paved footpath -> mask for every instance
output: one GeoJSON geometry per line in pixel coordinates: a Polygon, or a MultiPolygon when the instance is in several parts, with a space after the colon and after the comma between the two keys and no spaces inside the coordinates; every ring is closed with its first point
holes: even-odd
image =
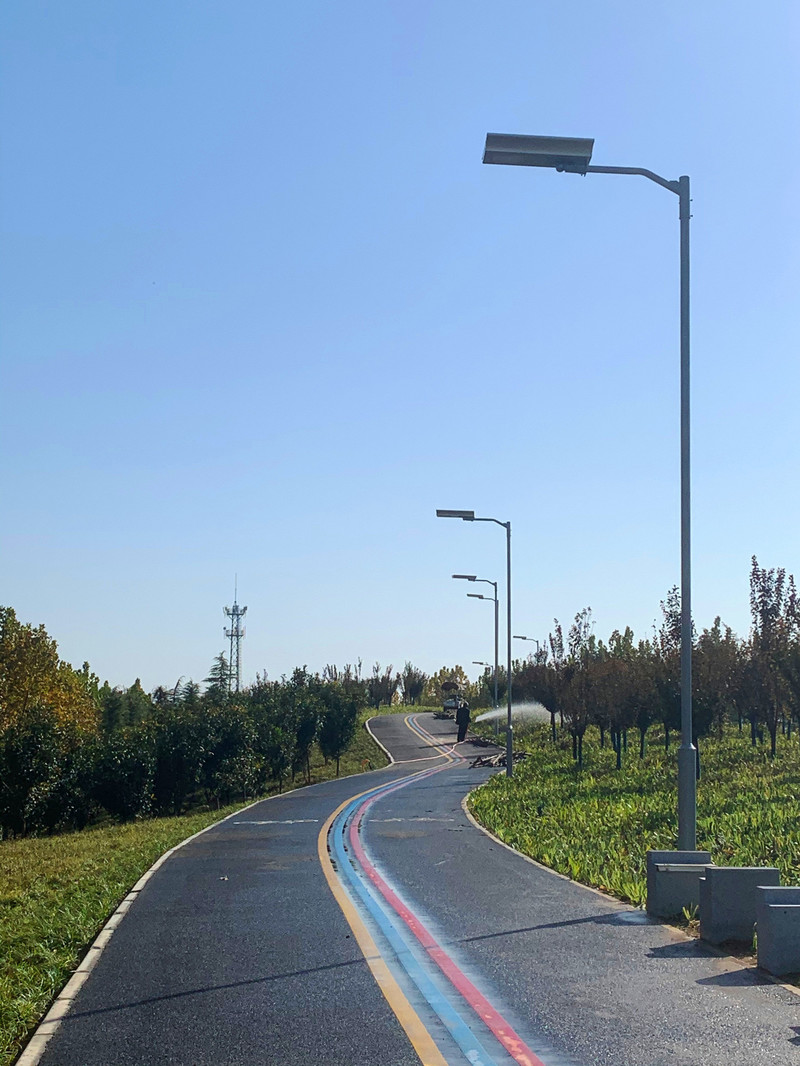
{"type": "Polygon", "coordinates": [[[397,761],[385,770],[308,788],[256,804],[193,840],[157,869],[115,932],[42,1055],[42,1066],[309,1066],[463,1066],[704,1066],[800,1064],[800,997],[635,911],[530,863],[477,829],[465,815],[461,801],[490,771],[469,769],[472,744],[453,746],[453,724],[424,715],[373,719],[371,728],[397,761]]]}

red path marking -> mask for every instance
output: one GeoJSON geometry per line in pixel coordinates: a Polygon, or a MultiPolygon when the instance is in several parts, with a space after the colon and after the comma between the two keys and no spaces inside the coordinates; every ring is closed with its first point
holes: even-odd
{"type": "MultiPolygon", "coordinates": [[[[471,982],[412,911],[401,901],[377,871],[365,854],[359,838],[359,830],[363,816],[378,796],[374,796],[364,801],[355,813],[349,829],[349,838],[354,853],[372,883],[393,909],[402,919],[432,959],[439,967],[455,988],[477,1014],[516,1061],[523,1066],[546,1066],[525,1043],[503,1017],[471,982]]],[[[393,788],[380,794],[386,795],[393,788]]]]}

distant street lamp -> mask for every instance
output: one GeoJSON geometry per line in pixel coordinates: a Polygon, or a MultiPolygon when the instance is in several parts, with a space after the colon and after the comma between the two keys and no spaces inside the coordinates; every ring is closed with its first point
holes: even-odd
{"type": "Polygon", "coordinates": [[[644,168],[589,165],[595,140],[587,138],[571,138],[489,133],[486,138],[483,163],[554,168],[558,171],[579,174],[595,173],[643,176],[678,196],[680,230],[680,422],[681,514],[681,744],[678,754],[678,849],[696,851],[696,783],[697,759],[692,727],[692,698],[691,543],[690,434],[690,263],[689,248],[690,226],[690,180],[686,175],[672,181],[644,168]]]}
{"type": "Polygon", "coordinates": [[[513,777],[513,736],[512,713],[512,676],[511,672],[512,664],[511,601],[511,521],[503,522],[494,518],[476,517],[474,511],[437,509],[435,516],[445,518],[458,518],[466,521],[491,522],[506,529],[507,561],[507,697],[506,772],[508,777],[513,777]]]}
{"type": "Polygon", "coordinates": [[[538,639],[520,635],[514,635],[513,639],[517,639],[525,641],[531,641],[535,643],[537,647],[537,655],[540,651],[540,642],[538,639]]]}
{"type": "Polygon", "coordinates": [[[493,600],[494,604],[494,683],[493,706],[496,711],[498,707],[498,663],[499,629],[498,583],[487,579],[481,579],[473,575],[453,574],[453,579],[467,580],[476,583],[489,583],[494,589],[494,597],[489,597],[478,594],[466,594],[471,598],[478,598],[486,600],[493,600]]]}
{"type": "MultiPolygon", "coordinates": [[[[520,635],[514,635],[514,639],[517,639],[525,641],[531,641],[535,643],[537,648],[537,656],[540,652],[540,642],[538,639],[520,635]]],[[[550,713],[551,723],[551,731],[553,743],[555,744],[557,738],[556,734],[555,713],[551,711],[550,713]]]]}

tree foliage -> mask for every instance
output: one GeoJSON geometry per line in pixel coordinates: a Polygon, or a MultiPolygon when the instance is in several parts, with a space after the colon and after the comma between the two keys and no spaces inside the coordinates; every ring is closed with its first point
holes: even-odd
{"type": "Polygon", "coordinates": [[[420,704],[429,678],[425,672],[412,665],[411,661],[406,661],[400,677],[402,696],[402,701],[405,706],[411,706],[420,704]]]}
{"type": "Polygon", "coordinates": [[[59,657],[56,642],[47,633],[43,625],[37,627],[19,622],[13,608],[0,606],[0,731],[23,720],[31,708],[49,708],[59,724],[90,732],[96,731],[98,724],[98,680],[86,663],[79,672],[59,657]]]}
{"type": "Polygon", "coordinates": [[[393,674],[393,667],[391,663],[385,670],[381,671],[380,664],[376,662],[373,668],[372,675],[367,681],[368,705],[377,709],[382,705],[391,706],[401,681],[401,674],[393,674]]]}

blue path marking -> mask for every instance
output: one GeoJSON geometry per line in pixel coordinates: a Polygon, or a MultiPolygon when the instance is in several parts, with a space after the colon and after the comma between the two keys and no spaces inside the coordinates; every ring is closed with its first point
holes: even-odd
{"type": "MultiPolygon", "coordinates": [[[[498,1066],[497,1060],[490,1055],[444,993],[426,972],[403,927],[399,926],[389,907],[373,888],[345,849],[344,838],[346,824],[357,808],[369,798],[409,783],[410,779],[399,786],[395,782],[381,786],[354,800],[340,813],[332,828],[334,848],[338,869],[347,879],[350,886],[381,930],[403,968],[426,1001],[450,1033],[472,1066],[498,1066]]],[[[422,771],[415,779],[438,771],[422,771]]]]}

